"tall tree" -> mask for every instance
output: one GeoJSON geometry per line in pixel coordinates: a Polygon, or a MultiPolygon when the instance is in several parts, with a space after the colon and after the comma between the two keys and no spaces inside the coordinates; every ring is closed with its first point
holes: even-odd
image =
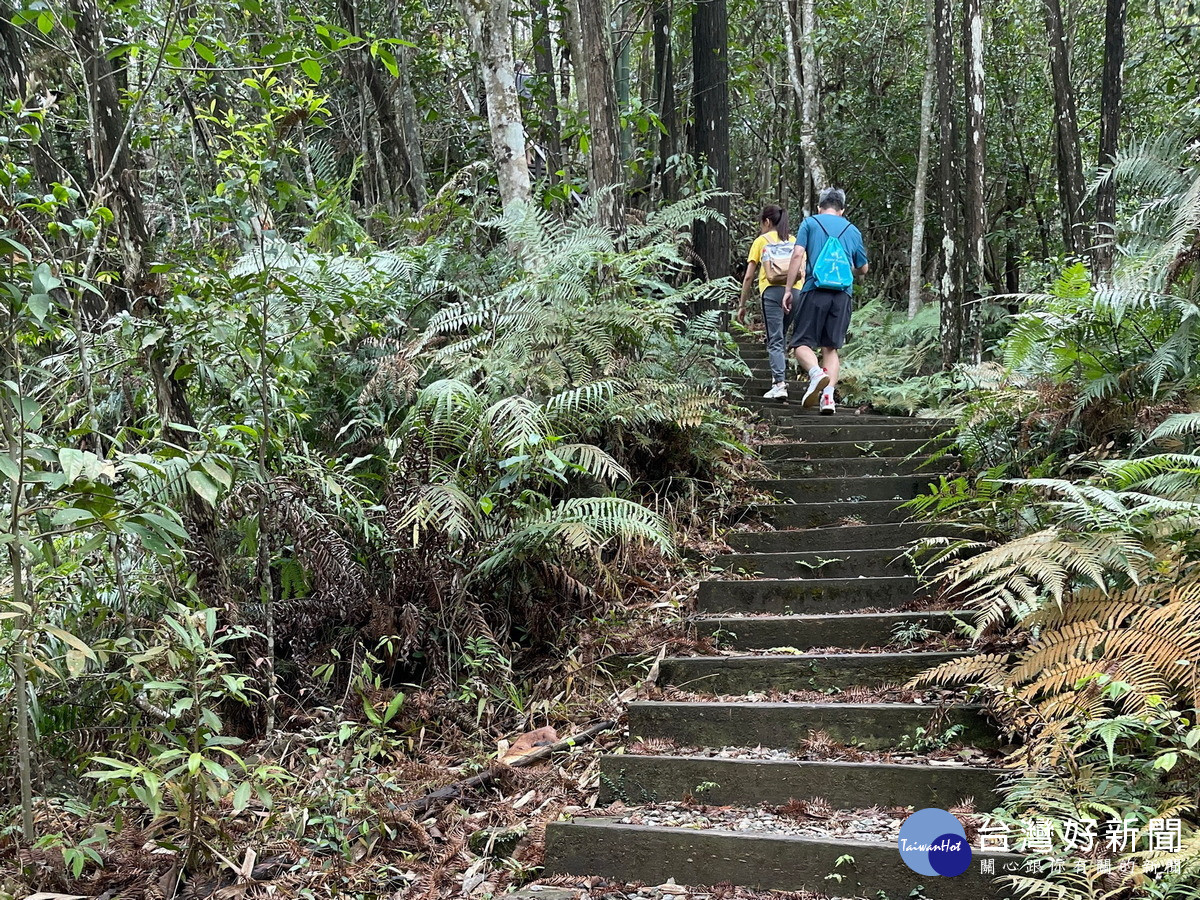
{"type": "Polygon", "coordinates": [[[1079,137],[1077,107],[1071,75],[1071,63],[1061,0],[1044,0],[1044,6],[1055,111],[1056,155],[1064,246],[1069,254],[1080,254],[1088,243],[1087,229],[1082,212],[1084,193],[1083,173],[1079,137]]]}
{"type": "Polygon", "coordinates": [[[653,92],[656,113],[662,125],[662,130],[658,148],[656,168],[662,199],[669,202],[675,196],[674,181],[668,169],[668,162],[678,151],[678,120],[676,108],[673,42],[673,5],[671,0],[655,0],[652,10],[653,47],[654,61],[653,92]]]}
{"type": "MultiPolygon", "coordinates": [[[[693,155],[697,162],[705,162],[714,171],[717,191],[726,192],[731,190],[729,115],[728,17],[726,0],[697,0],[692,20],[693,84],[693,105],[695,112],[695,123],[691,133],[693,155]]],[[[730,201],[728,195],[715,198],[713,206],[727,221],[719,222],[697,222],[694,227],[694,247],[705,266],[709,277],[723,277],[729,273],[731,258],[731,245],[727,222],[730,211],[730,201]]]]}
{"type": "Polygon", "coordinates": [[[819,97],[817,89],[818,77],[818,62],[815,41],[816,17],[814,0],[801,0],[800,61],[798,65],[795,35],[795,23],[790,0],[780,0],[784,22],[784,31],[789,79],[796,94],[800,109],[800,145],[812,187],[818,191],[830,185],[823,158],[816,138],[819,97]]]}
{"type": "Polygon", "coordinates": [[[915,317],[921,306],[922,270],[930,147],[930,133],[932,125],[935,76],[937,60],[936,53],[935,26],[931,11],[928,33],[926,70],[922,89],[918,149],[917,170],[915,180],[913,208],[913,222],[910,252],[908,314],[910,319],[915,317]]]}
{"type": "Polygon", "coordinates": [[[948,369],[960,360],[962,336],[962,281],[959,224],[959,201],[961,174],[959,168],[959,141],[955,102],[955,67],[953,6],[949,0],[935,0],[934,11],[937,103],[939,126],[939,201],[943,228],[941,246],[942,264],[940,329],[943,363],[948,369]]]}
{"type": "Polygon", "coordinates": [[[481,67],[487,105],[493,155],[497,166],[500,195],[504,206],[531,199],[531,186],[522,116],[517,89],[511,33],[511,0],[461,0],[464,14],[481,67]]]}
{"type": "Polygon", "coordinates": [[[583,61],[586,73],[588,119],[590,124],[589,181],[593,194],[602,195],[599,209],[601,222],[619,234],[624,233],[624,177],[620,154],[620,140],[608,4],[607,0],[579,0],[578,9],[581,39],[587,55],[583,61]]]}
{"type": "Polygon", "coordinates": [[[551,183],[557,183],[557,174],[562,166],[561,132],[558,114],[558,101],[554,75],[555,71],[553,51],[553,40],[548,0],[533,0],[532,7],[534,18],[534,55],[537,77],[537,98],[541,116],[538,125],[539,142],[545,151],[548,173],[551,183]]]}
{"type": "MultiPolygon", "coordinates": [[[[1129,0],[1106,0],[1104,59],[1101,88],[1101,113],[1099,147],[1099,164],[1102,169],[1111,167],[1115,160],[1119,137],[1123,89],[1123,67],[1125,52],[1125,27],[1129,0]]],[[[1115,255],[1116,181],[1110,176],[1102,180],[1097,190],[1096,206],[1097,232],[1094,265],[1097,278],[1105,282],[1110,278],[1115,255]]]]}
{"type": "Polygon", "coordinates": [[[980,362],[982,349],[982,300],[985,274],[987,212],[985,186],[985,92],[983,46],[983,17],[982,0],[963,0],[963,60],[966,116],[965,121],[966,177],[963,208],[964,292],[962,319],[962,353],[972,363],[980,362]]]}

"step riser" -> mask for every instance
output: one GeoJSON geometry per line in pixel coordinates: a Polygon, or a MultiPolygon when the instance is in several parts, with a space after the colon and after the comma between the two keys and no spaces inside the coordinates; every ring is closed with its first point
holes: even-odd
{"type": "Polygon", "coordinates": [[[832,441],[806,441],[760,445],[759,450],[761,456],[766,460],[820,459],[839,460],[884,457],[906,457],[915,453],[929,454],[948,445],[946,441],[932,442],[915,439],[885,439],[875,442],[856,442],[852,440],[832,441]]]}
{"type": "Polygon", "coordinates": [[[915,541],[940,534],[948,537],[965,534],[962,530],[944,526],[936,527],[913,525],[868,525],[768,532],[736,532],[725,535],[726,542],[736,550],[749,553],[784,553],[802,549],[806,551],[845,550],[903,547],[915,541]]]}
{"type": "Polygon", "coordinates": [[[913,475],[920,474],[933,479],[948,470],[947,463],[941,460],[931,463],[927,458],[919,457],[911,459],[888,457],[837,460],[833,459],[817,460],[800,459],[768,461],[765,467],[774,475],[783,479],[814,477],[857,477],[883,475],[913,475]]]}
{"type": "Polygon", "coordinates": [[[756,507],[754,511],[766,523],[778,529],[799,529],[822,528],[843,524],[843,519],[853,519],[856,523],[844,527],[856,527],[860,525],[895,524],[910,521],[912,513],[899,507],[895,499],[839,504],[822,503],[770,504],[756,507]]]}
{"type": "Polygon", "coordinates": [[[701,613],[769,613],[778,615],[835,613],[874,607],[885,609],[899,607],[915,599],[919,588],[918,581],[910,576],[872,579],[839,579],[733,581],[706,581],[700,583],[697,610],[701,613]]]}
{"type": "Polygon", "coordinates": [[[628,805],[680,801],[689,796],[706,805],[784,805],[791,799],[807,800],[820,797],[837,809],[902,806],[948,809],[970,798],[978,810],[992,810],[1001,803],[997,790],[1002,771],[965,768],[866,763],[748,760],[658,756],[610,755],[601,758],[601,804],[620,801],[628,805]],[[700,785],[708,785],[703,792],[697,790],[700,785]]]}
{"type": "Polygon", "coordinates": [[[894,500],[899,503],[926,492],[932,479],[928,476],[882,476],[873,478],[813,478],[770,480],[756,480],[753,485],[760,489],[770,491],[782,500],[792,500],[798,503],[825,502],[842,504],[843,515],[853,515],[853,504],[862,500],[894,500]]]}
{"type": "Polygon", "coordinates": [[[788,413],[777,421],[773,419],[775,435],[811,442],[845,442],[882,444],[888,441],[911,440],[927,441],[940,437],[942,429],[916,425],[902,425],[884,426],[854,423],[850,415],[840,413],[830,417],[820,417],[816,412],[809,414],[788,413]]]}
{"type": "MultiPolygon", "coordinates": [[[[930,900],[980,900],[1010,895],[992,886],[992,879],[980,875],[977,858],[965,873],[953,879],[922,877],[906,867],[893,842],[824,841],[812,838],[755,836],[726,832],[708,832],[691,829],[627,826],[603,820],[550,823],[546,831],[546,874],[600,875],[624,882],[663,883],[671,877],[681,884],[717,884],[726,882],[756,889],[825,892],[834,891],[841,896],[903,898],[916,895],[918,887],[925,887],[919,895],[930,900]],[[854,860],[838,866],[838,859],[848,856],[854,860]],[[842,875],[841,882],[826,879],[832,874],[842,875]]],[[[1017,859],[1007,854],[975,854],[983,857],[996,856],[995,871],[1003,873],[1005,863],[1017,859]]]]}
{"type": "Polygon", "coordinates": [[[904,684],[929,668],[967,655],[966,653],[939,653],[864,654],[855,656],[799,658],[791,657],[701,657],[665,659],[661,662],[659,684],[670,685],[695,693],[714,695],[738,695],[771,691],[810,690],[817,691],[904,684]]]}
{"type": "Polygon", "coordinates": [[[777,579],[847,578],[900,576],[916,574],[911,562],[902,556],[903,548],[856,550],[830,550],[822,552],[810,552],[806,546],[797,541],[797,550],[790,552],[723,555],[714,558],[714,565],[728,572],[744,572],[777,579]]]}
{"type": "Polygon", "coordinates": [[[758,745],[775,749],[793,750],[814,731],[823,731],[835,742],[871,749],[899,748],[906,738],[913,741],[922,729],[940,736],[950,726],[962,724],[965,730],[956,737],[956,742],[979,747],[996,746],[997,738],[980,711],[973,707],[952,707],[942,713],[927,706],[895,704],[797,704],[758,702],[742,703],[699,702],[693,703],[659,702],[637,702],[629,704],[629,730],[632,737],[646,739],[667,738],[681,745],[716,747],[758,745]]]}
{"type": "MultiPolygon", "coordinates": [[[[700,634],[714,638],[723,647],[735,650],[759,650],[777,647],[791,647],[801,650],[836,647],[850,650],[863,648],[888,646],[897,640],[896,628],[922,626],[934,634],[953,635],[955,628],[954,614],[897,613],[891,614],[795,617],[701,618],[693,620],[700,634]]],[[[971,613],[965,611],[956,615],[969,621],[971,613]]]]}

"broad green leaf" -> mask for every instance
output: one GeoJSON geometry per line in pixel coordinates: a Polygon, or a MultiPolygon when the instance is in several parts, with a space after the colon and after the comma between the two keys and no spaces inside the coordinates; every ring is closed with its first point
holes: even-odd
{"type": "Polygon", "coordinates": [[[210,505],[215,507],[220,488],[209,476],[199,469],[192,469],[187,472],[186,479],[188,483],[196,493],[210,505]]]}
{"type": "Polygon", "coordinates": [[[248,806],[252,793],[252,787],[249,781],[244,781],[237,789],[234,794],[232,805],[235,813],[243,811],[248,806]]]}
{"type": "Polygon", "coordinates": [[[309,58],[305,58],[300,64],[303,71],[315,84],[319,84],[323,75],[322,67],[315,59],[309,58]]]}

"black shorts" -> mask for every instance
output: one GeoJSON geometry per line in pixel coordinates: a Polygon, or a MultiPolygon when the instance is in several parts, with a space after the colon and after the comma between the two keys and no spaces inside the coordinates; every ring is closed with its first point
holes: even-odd
{"type": "Polygon", "coordinates": [[[795,296],[794,301],[797,305],[793,313],[794,328],[790,347],[806,346],[812,349],[823,348],[841,348],[845,342],[851,316],[851,296],[845,292],[817,288],[795,296]]]}

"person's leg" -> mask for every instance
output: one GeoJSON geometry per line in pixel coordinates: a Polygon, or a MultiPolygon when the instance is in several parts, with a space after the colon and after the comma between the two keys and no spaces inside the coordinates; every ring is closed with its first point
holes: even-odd
{"type": "Polygon", "coordinates": [[[785,316],[782,306],[783,287],[767,287],[761,298],[766,336],[766,343],[772,375],[773,385],[786,383],[786,364],[784,327],[785,323],[785,316]]]}
{"type": "Polygon", "coordinates": [[[810,372],[814,367],[818,367],[818,361],[815,353],[809,346],[801,345],[794,348],[795,357],[802,368],[803,372],[810,372]]]}
{"type": "Polygon", "coordinates": [[[822,351],[822,364],[829,377],[829,383],[825,390],[831,391],[837,385],[840,368],[840,356],[838,348],[830,347],[825,347],[822,351]]]}

